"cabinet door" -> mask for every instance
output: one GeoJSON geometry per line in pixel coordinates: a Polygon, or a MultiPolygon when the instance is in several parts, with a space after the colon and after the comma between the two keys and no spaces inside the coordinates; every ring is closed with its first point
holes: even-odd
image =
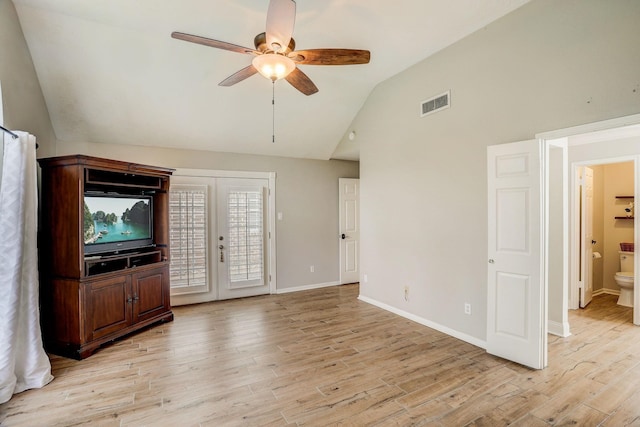
{"type": "Polygon", "coordinates": [[[136,273],[132,275],[133,305],[133,323],[140,322],[157,316],[165,313],[170,310],[169,299],[169,290],[168,267],[165,266],[136,273]]]}
{"type": "Polygon", "coordinates": [[[86,284],[85,293],[85,298],[86,310],[84,310],[86,317],[85,322],[81,321],[79,325],[85,325],[85,343],[94,340],[118,331],[130,325],[132,312],[131,308],[132,298],[130,290],[131,288],[128,275],[121,275],[123,276],[106,279],[93,281],[86,284]]]}

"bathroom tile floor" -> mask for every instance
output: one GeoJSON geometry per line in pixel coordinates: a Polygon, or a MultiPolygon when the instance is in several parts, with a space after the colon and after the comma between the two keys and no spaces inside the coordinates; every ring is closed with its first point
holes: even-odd
{"type": "Polygon", "coordinates": [[[290,426],[307,425],[330,426],[456,426],[637,425],[640,419],[640,328],[631,324],[632,309],[616,306],[616,296],[596,296],[587,309],[569,312],[572,336],[565,338],[549,336],[549,367],[538,372],[486,354],[484,350],[357,300],[358,284],[302,292],[218,302],[175,308],[175,321],[153,327],[109,345],[82,362],[51,355],[55,380],[43,389],[26,391],[0,406],[0,425],[5,426],[290,426]]]}

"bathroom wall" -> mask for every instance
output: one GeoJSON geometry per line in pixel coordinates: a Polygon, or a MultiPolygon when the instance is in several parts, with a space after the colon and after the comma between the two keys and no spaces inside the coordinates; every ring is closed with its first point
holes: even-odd
{"type": "Polygon", "coordinates": [[[603,221],[604,241],[603,266],[603,289],[608,290],[620,291],[614,279],[615,272],[619,271],[619,242],[634,242],[633,229],[633,220],[621,219],[613,219],[617,216],[625,216],[624,208],[633,199],[616,199],[617,196],[634,194],[634,167],[633,162],[602,165],[604,175],[603,179],[604,217],[603,221]]]}

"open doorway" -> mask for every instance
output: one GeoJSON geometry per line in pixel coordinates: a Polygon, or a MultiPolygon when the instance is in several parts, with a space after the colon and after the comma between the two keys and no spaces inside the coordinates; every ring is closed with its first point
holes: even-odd
{"type": "MultiPolygon", "coordinates": [[[[639,199],[640,177],[640,114],[536,135],[536,140],[490,146],[487,150],[489,223],[488,260],[487,352],[538,369],[547,366],[547,337],[548,333],[564,337],[571,336],[568,311],[579,307],[578,288],[569,285],[576,282],[578,263],[572,262],[580,253],[576,232],[571,173],[575,164],[629,162],[633,167],[633,200],[639,199]],[[525,260],[504,257],[496,261],[497,256],[507,252],[525,256],[525,260]],[[528,350],[515,354],[512,350],[522,346],[525,342],[528,350]],[[522,273],[510,273],[508,267],[521,267],[522,273]],[[500,261],[500,270],[493,268],[500,261]]],[[[640,292],[635,292],[633,298],[633,323],[640,326],[640,292]]],[[[640,240],[638,217],[633,217],[633,245],[637,245],[640,240]]],[[[638,284],[640,257],[634,257],[632,279],[638,284]]]]}
{"type": "MultiPolygon", "coordinates": [[[[613,210],[621,210],[612,217],[625,215],[623,206],[638,197],[639,179],[638,165],[640,161],[640,115],[618,119],[537,135],[544,142],[546,179],[545,192],[548,247],[546,251],[546,268],[548,332],[560,336],[571,335],[568,320],[568,309],[579,309],[582,290],[580,284],[582,279],[581,268],[585,263],[584,258],[581,265],[580,221],[576,221],[580,212],[579,192],[576,188],[576,169],[588,165],[603,165],[621,163],[632,165],[633,184],[630,195],[625,192],[619,196],[629,197],[626,201],[614,199],[607,217],[612,215],[613,210]]],[[[633,229],[631,243],[637,245],[639,240],[638,218],[620,220],[633,229]]],[[[640,324],[640,292],[634,292],[634,324],[640,324]]],[[[634,262],[634,281],[638,284],[638,257],[634,262]]],[[[609,261],[618,268],[615,256],[611,254],[609,261]]],[[[610,247],[621,242],[612,242],[610,247]]],[[[609,273],[603,272],[603,277],[609,273]]]]}
{"type": "Polygon", "coordinates": [[[593,162],[573,164],[572,187],[574,194],[574,202],[572,220],[577,239],[574,243],[578,249],[571,260],[577,273],[570,285],[578,298],[578,307],[585,308],[595,296],[606,294],[618,296],[618,305],[633,307],[634,280],[633,276],[634,240],[634,160],[628,161],[611,163],[593,162]]]}

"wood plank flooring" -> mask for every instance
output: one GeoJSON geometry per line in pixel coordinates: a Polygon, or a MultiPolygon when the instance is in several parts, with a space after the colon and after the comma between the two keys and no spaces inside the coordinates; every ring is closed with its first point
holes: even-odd
{"type": "Polygon", "coordinates": [[[175,321],[137,333],[102,349],[83,362],[51,356],[55,380],[45,388],[21,393],[0,407],[1,426],[295,426],[299,425],[384,426],[539,426],[552,425],[611,426],[640,425],[640,327],[632,326],[632,309],[616,306],[616,296],[597,296],[587,309],[569,313],[573,336],[566,338],[549,336],[549,368],[537,372],[486,354],[483,350],[357,300],[357,284],[323,289],[174,308],[175,321]]]}

